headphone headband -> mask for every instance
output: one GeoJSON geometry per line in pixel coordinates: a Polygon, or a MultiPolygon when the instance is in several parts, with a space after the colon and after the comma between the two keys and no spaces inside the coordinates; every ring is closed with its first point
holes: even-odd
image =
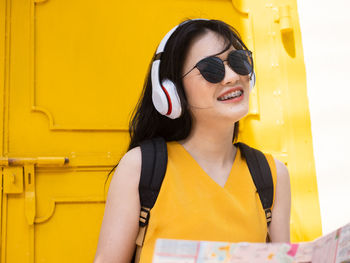
{"type": "Polygon", "coordinates": [[[206,21],[207,21],[210,19],[199,18],[195,19],[187,20],[172,28],[163,38],[158,46],[156,53],[156,56],[164,51],[166,44],[168,40],[174,32],[178,27],[183,25],[191,21],[201,20],[206,21]]]}

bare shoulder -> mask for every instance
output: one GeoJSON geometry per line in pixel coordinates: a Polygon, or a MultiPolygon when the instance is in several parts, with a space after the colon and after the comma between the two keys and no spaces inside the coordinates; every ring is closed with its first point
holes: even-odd
{"type": "MultiPolygon", "coordinates": [[[[106,208],[108,208],[111,203],[122,201],[124,200],[126,204],[127,203],[134,202],[135,204],[139,203],[139,197],[138,188],[140,179],[141,169],[141,151],[139,146],[128,151],[122,158],[119,163],[111,180],[109,187],[107,199],[107,204],[106,208]]],[[[112,209],[115,211],[117,209],[112,209]]]]}
{"type": "Polygon", "coordinates": [[[127,152],[120,161],[119,165],[118,166],[118,170],[124,169],[128,169],[132,174],[136,174],[136,173],[141,171],[141,148],[139,147],[135,147],[127,152]]]}
{"type": "Polygon", "coordinates": [[[290,200],[290,178],[289,174],[288,169],[285,164],[277,159],[275,159],[276,169],[277,174],[276,187],[276,199],[280,198],[281,200],[281,195],[285,196],[283,198],[284,198],[289,196],[288,200],[289,198],[290,200]]]}
{"type": "Polygon", "coordinates": [[[139,147],[135,147],[127,152],[122,158],[120,161],[119,166],[132,166],[133,168],[137,168],[141,169],[141,148],[139,147]]]}
{"type": "Polygon", "coordinates": [[[287,168],[285,164],[277,159],[275,158],[274,157],[276,167],[277,175],[277,179],[286,180],[290,181],[289,180],[289,173],[287,168]]]}
{"type": "Polygon", "coordinates": [[[141,161],[141,149],[138,145],[138,147],[136,147],[130,150],[123,156],[122,160],[127,162],[128,161],[141,161]]]}
{"type": "Polygon", "coordinates": [[[127,152],[122,158],[119,163],[112,179],[110,188],[114,186],[113,181],[117,181],[122,184],[133,185],[134,187],[139,185],[138,184],[140,179],[141,167],[142,158],[141,157],[141,151],[140,147],[135,147],[127,152]]]}

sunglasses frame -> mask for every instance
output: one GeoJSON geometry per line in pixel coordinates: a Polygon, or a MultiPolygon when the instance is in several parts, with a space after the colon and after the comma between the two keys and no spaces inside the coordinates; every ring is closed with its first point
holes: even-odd
{"type": "MultiPolygon", "coordinates": [[[[225,67],[224,62],[228,61],[228,59],[223,60],[216,56],[209,56],[202,59],[198,62],[196,63],[194,67],[190,69],[187,73],[186,73],[181,77],[183,78],[193,71],[193,69],[197,68],[205,80],[206,79],[208,82],[213,83],[219,83],[223,79],[225,75],[225,71],[224,72],[224,74],[221,80],[214,82],[210,81],[203,75],[201,71],[198,67],[203,61],[214,58],[216,60],[221,62],[224,67],[224,70],[225,70],[225,67]]],[[[254,69],[253,63],[252,52],[249,50],[244,49],[240,49],[238,50],[233,50],[229,52],[228,57],[231,56],[229,55],[236,52],[243,53],[239,51],[243,51],[247,53],[248,54],[248,58],[251,62],[251,71],[247,74],[243,75],[245,76],[248,75],[252,76],[254,69]]],[[[237,74],[242,75],[235,70],[230,63],[228,63],[229,67],[237,74]]]]}

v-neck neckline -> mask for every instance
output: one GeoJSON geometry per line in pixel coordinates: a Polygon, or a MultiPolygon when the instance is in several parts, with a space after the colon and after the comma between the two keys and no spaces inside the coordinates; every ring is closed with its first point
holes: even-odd
{"type": "Polygon", "coordinates": [[[228,186],[230,181],[233,176],[233,171],[236,170],[236,166],[238,165],[238,161],[237,161],[240,155],[240,152],[239,147],[236,147],[236,154],[235,154],[233,163],[231,167],[231,169],[227,178],[223,186],[222,186],[213,179],[202,167],[191,154],[187,151],[183,145],[176,141],[175,142],[182,150],[188,158],[193,162],[201,173],[211,182],[222,189],[226,189],[228,186]]]}

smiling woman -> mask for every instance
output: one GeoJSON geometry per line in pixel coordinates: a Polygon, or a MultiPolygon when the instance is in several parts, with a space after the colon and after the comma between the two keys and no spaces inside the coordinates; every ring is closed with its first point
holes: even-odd
{"type": "Polygon", "coordinates": [[[268,230],[273,242],[289,242],[290,194],[289,174],[285,166],[268,154],[264,154],[271,172],[274,190],[271,225],[267,228],[265,212],[260,200],[243,154],[237,144],[233,144],[237,138],[239,120],[247,114],[249,107],[249,96],[255,80],[251,53],[233,28],[221,21],[197,19],[186,21],[169,32],[159,45],[146,81],[143,94],[137,106],[130,124],[130,132],[131,140],[128,151],[121,160],[113,177],[110,185],[95,262],[130,262],[135,248],[135,241],[138,233],[140,210],[139,185],[141,170],[141,151],[139,145],[146,140],[159,137],[166,139],[168,152],[168,164],[163,183],[151,215],[140,258],[141,262],[151,262],[156,239],[161,238],[239,242],[265,242],[268,230]]]}

